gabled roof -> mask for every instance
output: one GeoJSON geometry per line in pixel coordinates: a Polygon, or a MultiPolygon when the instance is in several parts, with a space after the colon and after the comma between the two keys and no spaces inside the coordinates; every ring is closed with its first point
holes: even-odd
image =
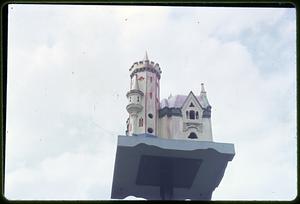
{"type": "Polygon", "coordinates": [[[191,90],[188,96],[187,96],[181,107],[185,106],[186,102],[187,104],[188,99],[192,97],[193,98],[194,98],[200,107],[204,108],[200,103],[199,101],[192,91],[191,90]]]}
{"type": "MultiPolygon", "coordinates": [[[[161,109],[165,107],[172,108],[182,108],[182,107],[187,99],[189,97],[186,95],[174,95],[176,96],[172,96],[167,99],[163,99],[160,104],[160,107],[161,109]]],[[[207,98],[203,95],[200,94],[200,96],[195,96],[191,90],[190,94],[193,94],[202,108],[205,108],[209,106],[209,104],[207,98]]]]}

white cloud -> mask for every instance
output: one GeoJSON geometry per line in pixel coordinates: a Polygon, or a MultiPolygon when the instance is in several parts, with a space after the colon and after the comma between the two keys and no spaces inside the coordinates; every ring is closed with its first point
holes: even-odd
{"type": "Polygon", "coordinates": [[[44,199],[48,200],[63,199],[109,199],[112,180],[111,180],[113,173],[112,169],[114,164],[115,146],[117,144],[102,141],[97,143],[98,147],[101,147],[95,152],[89,152],[88,147],[79,148],[79,151],[74,153],[66,152],[56,157],[43,159],[43,161],[30,167],[25,167],[19,168],[7,174],[6,192],[5,196],[9,199],[18,199],[22,200],[33,199],[44,199]],[[18,194],[14,194],[17,190],[18,194]]]}
{"type": "Polygon", "coordinates": [[[133,62],[142,59],[146,49],[151,60],[158,62],[162,66],[161,91],[161,99],[171,94],[187,94],[191,90],[198,95],[200,91],[200,83],[204,82],[212,109],[213,138],[218,142],[235,143],[236,156],[228,165],[223,180],[213,195],[213,199],[251,199],[293,199],[296,194],[296,136],[295,23],[295,9],[266,9],[154,7],[81,6],[63,6],[11,5],[9,12],[8,87],[6,166],[6,196],[11,199],[109,199],[111,186],[117,135],[124,134],[126,117],[126,92],[129,87],[129,68],[133,62]]]}

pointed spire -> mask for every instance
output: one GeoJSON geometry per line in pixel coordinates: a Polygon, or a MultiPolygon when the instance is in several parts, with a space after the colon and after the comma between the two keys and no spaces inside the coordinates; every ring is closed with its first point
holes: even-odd
{"type": "Polygon", "coordinates": [[[137,74],[135,74],[135,76],[133,80],[133,83],[132,90],[140,90],[139,87],[138,83],[137,74]]]}
{"type": "Polygon", "coordinates": [[[149,61],[147,51],[145,53],[144,61],[149,61]]]}
{"type": "Polygon", "coordinates": [[[210,105],[209,104],[207,97],[206,92],[204,88],[204,84],[202,82],[201,84],[201,88],[200,99],[200,103],[204,106],[202,107],[206,107],[210,105]]]}
{"type": "Polygon", "coordinates": [[[204,83],[201,83],[201,93],[206,93],[205,89],[204,88],[204,83]]]}

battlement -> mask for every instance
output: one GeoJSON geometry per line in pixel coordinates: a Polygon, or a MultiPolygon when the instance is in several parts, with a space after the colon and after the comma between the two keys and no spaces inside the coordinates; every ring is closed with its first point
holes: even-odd
{"type": "Polygon", "coordinates": [[[147,60],[143,60],[143,61],[134,62],[129,71],[132,71],[131,76],[130,74],[131,78],[135,75],[133,74],[144,71],[149,71],[157,74],[157,77],[160,78],[160,75],[162,72],[160,67],[159,64],[152,61],[147,60]]]}
{"type": "Polygon", "coordinates": [[[132,66],[130,67],[129,71],[131,71],[137,68],[147,67],[156,69],[160,71],[161,73],[161,70],[159,64],[152,61],[147,60],[143,60],[143,61],[134,62],[132,66]]]}

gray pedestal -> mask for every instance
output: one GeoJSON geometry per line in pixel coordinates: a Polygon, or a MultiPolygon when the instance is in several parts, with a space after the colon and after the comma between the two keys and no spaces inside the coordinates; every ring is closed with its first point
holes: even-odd
{"type": "Polygon", "coordinates": [[[162,139],[145,134],[137,136],[119,136],[115,164],[111,198],[116,199],[122,199],[128,196],[132,196],[141,197],[150,200],[182,200],[186,199],[197,200],[210,200],[213,191],[217,187],[221,180],[228,162],[232,160],[235,154],[233,144],[188,140],[172,140],[162,139]]]}

